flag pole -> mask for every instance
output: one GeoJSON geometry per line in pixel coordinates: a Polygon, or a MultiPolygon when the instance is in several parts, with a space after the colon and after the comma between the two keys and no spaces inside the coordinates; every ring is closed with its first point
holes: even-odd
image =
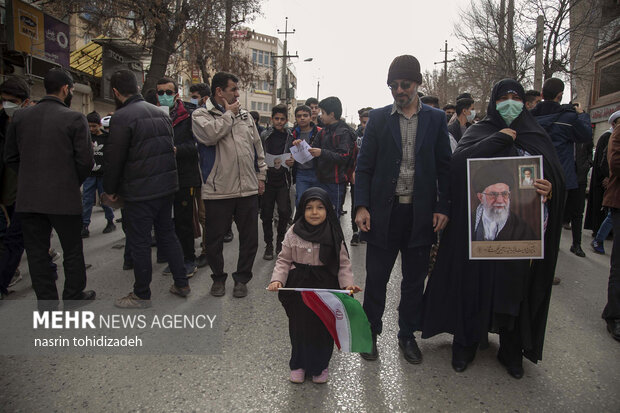
{"type": "Polygon", "coordinates": [[[277,289],[280,291],[304,291],[323,292],[342,293],[346,294],[351,295],[353,294],[353,290],[339,289],[329,289],[307,288],[283,288],[285,287],[277,289]]]}

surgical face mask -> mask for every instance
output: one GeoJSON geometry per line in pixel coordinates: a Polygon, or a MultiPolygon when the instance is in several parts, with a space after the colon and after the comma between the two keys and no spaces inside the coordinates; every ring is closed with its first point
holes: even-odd
{"type": "Polygon", "coordinates": [[[192,98],[191,97],[190,102],[193,104],[197,106],[199,106],[199,99],[197,98],[192,98]]]}
{"type": "Polygon", "coordinates": [[[499,113],[505,121],[508,126],[519,116],[523,109],[523,102],[517,101],[510,99],[504,101],[496,104],[496,108],[499,113]]]}
{"type": "Polygon", "coordinates": [[[174,96],[170,95],[162,95],[157,97],[161,106],[166,106],[164,107],[172,108],[174,105],[174,96]]]}
{"type": "Polygon", "coordinates": [[[9,101],[3,101],[2,103],[4,110],[8,117],[12,117],[14,114],[16,110],[20,108],[20,105],[14,103],[9,101]]]}
{"type": "Polygon", "coordinates": [[[472,109],[470,115],[467,115],[467,122],[473,122],[474,119],[476,115],[476,111],[472,109]]]}

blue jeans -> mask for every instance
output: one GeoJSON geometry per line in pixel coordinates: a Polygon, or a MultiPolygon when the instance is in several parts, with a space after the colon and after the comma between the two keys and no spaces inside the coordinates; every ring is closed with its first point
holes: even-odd
{"type": "MultiPolygon", "coordinates": [[[[88,227],[91,221],[91,217],[93,206],[95,203],[95,191],[99,192],[100,195],[104,193],[103,186],[103,177],[90,176],[83,182],[83,191],[82,204],[83,208],[82,217],[82,222],[84,226],[88,227]]],[[[112,208],[102,205],[105,215],[106,220],[113,223],[114,215],[112,208]]]]}
{"type": "Polygon", "coordinates": [[[302,195],[306,190],[312,187],[316,187],[320,186],[316,173],[314,169],[297,169],[296,178],[296,195],[295,206],[297,206],[302,195]]]}
{"type": "Polygon", "coordinates": [[[345,194],[345,183],[318,183],[317,187],[324,189],[327,193],[334,207],[338,218],[342,215],[342,202],[344,198],[345,194]]]}
{"type": "Polygon", "coordinates": [[[596,235],[595,240],[601,243],[606,239],[613,227],[612,216],[611,209],[610,209],[606,217],[599,228],[599,229],[596,235]]]}

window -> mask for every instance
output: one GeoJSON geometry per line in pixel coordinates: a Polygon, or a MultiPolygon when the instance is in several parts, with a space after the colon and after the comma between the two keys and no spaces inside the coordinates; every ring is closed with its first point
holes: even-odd
{"type": "Polygon", "coordinates": [[[620,79],[620,61],[618,61],[600,69],[600,89],[599,96],[604,96],[620,91],[620,81],[617,79],[620,79]]]}
{"type": "Polygon", "coordinates": [[[252,101],[251,104],[251,110],[257,110],[256,107],[257,106],[256,103],[258,102],[252,101]]]}
{"type": "Polygon", "coordinates": [[[266,51],[254,49],[252,49],[252,62],[261,66],[271,66],[272,64],[272,58],[271,53],[266,51]]]}

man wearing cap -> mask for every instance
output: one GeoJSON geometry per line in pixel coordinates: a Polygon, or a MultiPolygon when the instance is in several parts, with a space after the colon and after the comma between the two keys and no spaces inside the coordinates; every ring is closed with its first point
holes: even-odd
{"type": "Polygon", "coordinates": [[[6,164],[18,173],[16,210],[20,215],[31,280],[40,306],[54,308],[59,298],[53,270],[50,264],[49,250],[52,228],[58,234],[64,254],[65,281],[62,296],[63,300],[91,300],[95,298],[95,291],[85,291],[86,277],[82,241],[80,236],[82,207],[80,187],[93,168],[93,149],[86,116],[70,109],[74,81],[71,76],[62,69],[52,69],[44,76],[44,85],[47,94],[37,105],[21,109],[15,113],[8,129],[5,151],[6,164]]]}
{"type": "Polygon", "coordinates": [[[486,168],[482,167],[476,174],[474,181],[476,187],[477,197],[480,202],[473,215],[472,236],[472,241],[499,241],[530,240],[535,239],[534,233],[527,223],[510,211],[511,187],[514,183],[513,178],[508,171],[499,171],[495,168],[486,168]]]}
{"type": "MultiPolygon", "coordinates": [[[[89,228],[93,206],[95,202],[95,198],[96,192],[103,195],[103,155],[104,147],[107,141],[108,133],[102,131],[100,115],[95,110],[87,115],[87,119],[93,143],[94,155],[94,159],[95,163],[89,177],[84,181],[83,188],[83,197],[82,204],[83,208],[82,215],[82,221],[83,225],[81,235],[83,239],[90,236],[89,228]]],[[[114,223],[114,211],[108,206],[102,204],[107,224],[103,231],[104,235],[117,229],[114,223]]]]}
{"type": "Polygon", "coordinates": [[[357,162],[355,193],[356,223],[362,232],[361,239],[367,241],[366,268],[367,274],[364,301],[364,308],[369,319],[373,336],[373,347],[371,353],[361,353],[365,360],[375,360],[378,356],[376,338],[382,331],[382,316],[385,308],[387,284],[399,251],[402,259],[402,275],[398,340],[406,361],[416,364],[423,360],[413,333],[420,328],[424,282],[428,268],[430,248],[436,241],[436,233],[445,227],[448,221],[449,201],[449,168],[451,152],[444,112],[421,103],[417,92],[422,80],[419,61],[412,55],[403,55],[395,58],[389,68],[387,83],[394,99],[393,104],[371,111],[357,162]]]}
{"type": "Polygon", "coordinates": [[[563,96],[564,84],[559,78],[549,78],[544,82],[542,91],[543,99],[531,112],[539,123],[547,132],[551,138],[563,168],[566,182],[566,196],[565,215],[571,223],[573,241],[569,251],[580,257],[586,257],[581,247],[581,232],[585,199],[586,185],[585,179],[578,179],[577,168],[575,161],[575,144],[588,144],[592,142],[592,132],[590,116],[581,109],[579,105],[560,105],[563,96]]]}

